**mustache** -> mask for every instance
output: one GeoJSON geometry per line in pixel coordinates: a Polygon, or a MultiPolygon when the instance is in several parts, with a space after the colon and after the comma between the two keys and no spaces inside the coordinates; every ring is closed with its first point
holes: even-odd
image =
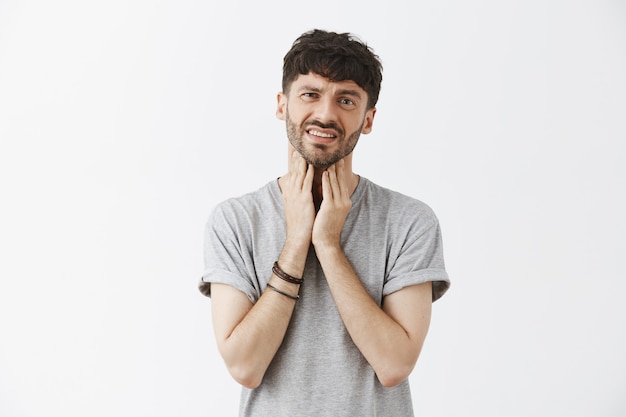
{"type": "Polygon", "coordinates": [[[317,120],[313,120],[311,121],[305,125],[305,129],[309,127],[310,126],[316,126],[323,129],[332,129],[337,131],[340,135],[344,134],[343,130],[333,122],[327,123],[323,123],[317,120]]]}

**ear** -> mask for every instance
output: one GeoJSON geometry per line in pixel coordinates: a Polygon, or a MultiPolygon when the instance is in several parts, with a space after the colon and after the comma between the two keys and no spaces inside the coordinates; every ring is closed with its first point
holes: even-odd
{"type": "Polygon", "coordinates": [[[280,91],[277,95],[277,102],[276,117],[280,120],[286,120],[286,107],[287,99],[285,94],[281,92],[280,91]]]}
{"type": "Polygon", "coordinates": [[[373,125],[374,117],[376,113],[376,108],[373,108],[366,111],[365,117],[362,130],[361,131],[362,134],[369,134],[372,130],[373,125]]]}

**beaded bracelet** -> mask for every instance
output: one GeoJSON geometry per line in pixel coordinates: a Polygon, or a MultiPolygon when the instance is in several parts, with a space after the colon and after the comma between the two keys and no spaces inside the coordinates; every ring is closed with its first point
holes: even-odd
{"type": "Polygon", "coordinates": [[[303,283],[304,279],[302,278],[296,278],[284,272],[279,266],[277,261],[276,261],[273,266],[272,270],[275,275],[284,280],[291,283],[299,285],[303,283]]]}
{"type": "Polygon", "coordinates": [[[291,299],[296,301],[299,299],[299,295],[294,296],[283,291],[279,289],[268,283],[267,282],[267,287],[278,293],[287,297],[291,299]]]}

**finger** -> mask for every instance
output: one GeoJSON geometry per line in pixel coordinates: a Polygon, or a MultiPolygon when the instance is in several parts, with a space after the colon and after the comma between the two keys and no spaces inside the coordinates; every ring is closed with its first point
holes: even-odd
{"type": "MultiPolygon", "coordinates": [[[[307,178],[309,169],[309,165],[305,159],[298,153],[296,152],[296,156],[297,163],[296,161],[297,171],[297,184],[301,190],[304,189],[306,190],[306,185],[304,184],[307,178]]],[[[310,191],[310,186],[309,189],[310,191]]]]}
{"type": "Polygon", "coordinates": [[[340,198],[342,190],[338,181],[338,176],[341,172],[335,164],[328,170],[329,176],[329,182],[332,193],[332,196],[336,198],[340,198]]]}
{"type": "Polygon", "coordinates": [[[314,168],[312,164],[308,164],[307,167],[306,174],[303,181],[302,186],[303,190],[311,190],[313,185],[314,173],[314,168]]]}
{"type": "Polygon", "coordinates": [[[290,172],[294,173],[295,174],[299,173],[301,170],[301,161],[302,159],[297,151],[294,150],[291,155],[291,157],[289,160],[289,166],[290,172]]]}
{"type": "Polygon", "coordinates": [[[332,197],[332,191],[330,190],[330,186],[328,176],[328,171],[324,171],[322,174],[322,204],[324,204],[324,202],[329,202],[332,197]]]}
{"type": "Polygon", "coordinates": [[[287,178],[288,178],[289,185],[292,185],[293,181],[294,167],[294,157],[293,152],[289,155],[288,162],[288,174],[287,178]]]}
{"type": "Polygon", "coordinates": [[[303,177],[306,171],[306,164],[304,160],[297,151],[294,150],[289,161],[289,165],[290,181],[291,185],[301,190],[302,185],[303,177]]]}
{"type": "Polygon", "coordinates": [[[340,196],[343,197],[347,189],[344,167],[344,160],[342,159],[335,164],[335,169],[337,189],[340,196]]]}
{"type": "Polygon", "coordinates": [[[335,166],[332,166],[322,173],[322,193],[323,201],[331,201],[333,197],[333,191],[331,183],[331,172],[335,166]]]}

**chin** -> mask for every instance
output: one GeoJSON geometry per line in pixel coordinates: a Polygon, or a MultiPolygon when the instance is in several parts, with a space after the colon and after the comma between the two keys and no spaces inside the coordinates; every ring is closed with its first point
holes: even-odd
{"type": "Polygon", "coordinates": [[[334,160],[323,160],[304,157],[304,158],[308,163],[312,165],[317,169],[321,169],[325,170],[336,163],[338,161],[334,160]]]}

